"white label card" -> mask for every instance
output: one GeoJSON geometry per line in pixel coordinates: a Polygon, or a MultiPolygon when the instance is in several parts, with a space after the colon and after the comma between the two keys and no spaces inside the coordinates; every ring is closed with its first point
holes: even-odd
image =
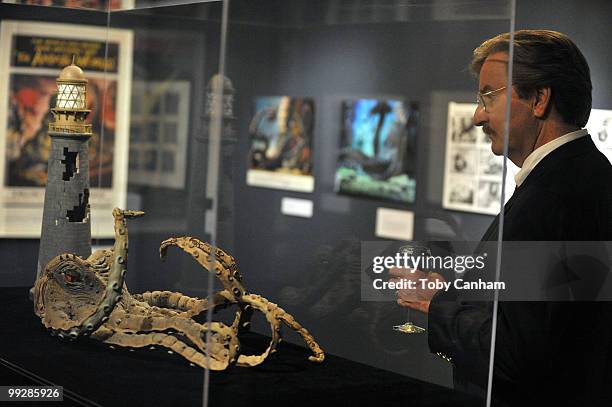
{"type": "Polygon", "coordinates": [[[313,202],[309,200],[295,198],[283,197],[281,203],[281,213],[285,215],[301,217],[307,218],[311,218],[313,214],[313,202]]]}
{"type": "Polygon", "coordinates": [[[376,221],[375,236],[380,237],[401,240],[413,240],[414,212],[408,211],[385,208],[377,208],[376,217],[376,221]]]}

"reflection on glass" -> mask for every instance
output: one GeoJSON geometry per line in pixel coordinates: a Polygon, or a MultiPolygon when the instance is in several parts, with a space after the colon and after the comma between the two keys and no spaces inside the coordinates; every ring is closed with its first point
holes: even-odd
{"type": "Polygon", "coordinates": [[[175,171],[174,153],[171,151],[164,150],[162,154],[162,172],[169,172],[171,173],[175,171]]]}
{"type": "Polygon", "coordinates": [[[154,122],[150,122],[149,124],[148,122],[148,130],[147,134],[148,138],[148,141],[151,142],[155,143],[159,141],[159,124],[154,122]]]}
{"type": "Polygon", "coordinates": [[[145,152],[144,161],[144,168],[149,171],[155,171],[157,167],[157,151],[155,150],[149,150],[145,152]]]}
{"type": "Polygon", "coordinates": [[[134,126],[130,126],[130,142],[135,142],[140,141],[140,127],[134,126]]]}
{"type": "Polygon", "coordinates": [[[178,132],[177,126],[178,128],[177,123],[165,123],[164,126],[164,142],[170,144],[177,144],[177,130],[178,132]]]}
{"type": "MultiPolygon", "coordinates": [[[[424,246],[414,245],[406,245],[399,248],[398,252],[401,254],[405,254],[410,257],[414,257],[415,258],[420,256],[424,258],[431,256],[431,252],[429,248],[424,246]]],[[[407,321],[402,324],[393,326],[393,329],[400,332],[409,334],[422,333],[426,332],[426,329],[416,325],[411,322],[411,310],[412,309],[408,308],[406,316],[407,321]]],[[[426,270],[420,270],[423,271],[428,271],[426,270]]]]}
{"type": "Polygon", "coordinates": [[[138,151],[133,149],[130,150],[129,161],[129,166],[130,170],[135,170],[139,168],[138,151]]]}
{"type": "Polygon", "coordinates": [[[178,94],[173,92],[168,92],[165,96],[165,113],[168,114],[177,114],[179,109],[179,102],[180,98],[178,94]]]}

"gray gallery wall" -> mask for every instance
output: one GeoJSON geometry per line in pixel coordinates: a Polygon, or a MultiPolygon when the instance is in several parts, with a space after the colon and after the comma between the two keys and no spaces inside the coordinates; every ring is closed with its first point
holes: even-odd
{"type": "Polygon", "coordinates": [[[249,289],[280,303],[294,314],[316,336],[327,351],[377,366],[446,385],[450,383],[450,367],[427,351],[426,336],[409,338],[391,332],[391,325],[401,322],[405,313],[390,303],[381,308],[361,302],[359,294],[359,245],[361,241],[380,240],[374,236],[375,214],[378,207],[413,210],[416,214],[415,240],[459,239],[478,240],[491,220],[489,216],[441,211],[446,109],[449,100],[472,102],[474,83],[465,69],[472,49],[484,38],[509,28],[508,22],[493,20],[468,25],[464,21],[416,22],[408,24],[350,24],[283,29],[266,43],[267,51],[257,47],[257,40],[274,28],[230,26],[227,72],[239,92],[237,99],[238,125],[240,140],[235,158],[236,180],[235,253],[249,289]],[[378,200],[336,195],[333,185],[339,143],[342,100],[362,97],[398,97],[420,102],[421,116],[417,152],[417,202],[409,205],[378,200]],[[253,112],[253,97],[267,95],[309,96],[314,98],[316,109],[314,151],[315,193],[305,194],[246,186],[247,127],[253,112]],[[283,196],[313,200],[314,214],[310,220],[280,214],[280,204],[283,196]],[[443,235],[429,232],[423,220],[427,216],[455,226],[454,233],[448,225],[443,235]],[[432,115],[432,98],[439,93],[463,98],[442,100],[441,116],[432,115]]]}
{"type": "MultiPolygon", "coordinates": [[[[235,159],[235,220],[234,251],[250,289],[282,303],[316,334],[328,351],[368,363],[446,385],[451,381],[447,364],[427,354],[426,337],[408,339],[383,334],[382,320],[392,324],[392,318],[381,318],[380,310],[363,304],[356,293],[358,242],[374,239],[375,208],[384,207],[410,209],[416,211],[415,239],[478,240],[493,217],[441,210],[446,108],[449,100],[472,102],[476,85],[465,70],[473,48],[486,38],[509,29],[508,20],[479,20],[475,21],[416,21],[409,24],[356,24],[277,29],[230,24],[227,72],[238,88],[237,106],[240,141],[235,159]],[[417,200],[414,205],[402,205],[361,198],[338,196],[333,191],[334,170],[339,143],[341,101],[347,98],[401,96],[420,102],[421,114],[417,162],[417,200]],[[252,113],[253,97],[282,94],[315,97],[316,117],[314,148],[316,188],[312,195],[245,186],[247,125],[252,113]],[[287,196],[313,200],[315,216],[308,220],[280,215],[280,200],[287,196]],[[262,37],[270,39],[263,50],[257,43],[262,37]],[[279,32],[270,38],[270,30],[279,32]]],[[[546,1],[519,1],[517,7],[516,28],[544,28],[562,31],[573,37],[590,61],[594,85],[594,108],[612,108],[612,88],[605,61],[610,59],[611,49],[604,42],[609,36],[612,7],[604,2],[546,1]]]]}
{"type": "MultiPolygon", "coordinates": [[[[236,89],[236,144],[231,147],[235,152],[221,163],[224,179],[233,180],[233,188],[223,188],[219,198],[220,208],[230,215],[216,241],[237,258],[248,289],[281,304],[307,326],[329,352],[448,386],[451,382],[450,367],[427,351],[426,337],[400,337],[387,329],[406,315],[392,304],[363,304],[359,297],[359,242],[377,239],[373,234],[376,207],[409,209],[416,212],[415,239],[478,240],[493,217],[441,209],[446,107],[449,100],[472,102],[476,85],[465,69],[472,49],[484,39],[509,28],[509,20],[437,21],[418,19],[410,23],[313,25],[309,24],[277,24],[280,19],[305,10],[303,2],[258,2],[258,20],[230,23],[226,70],[236,89]],[[417,201],[410,205],[337,195],[332,188],[339,144],[341,101],[349,98],[394,96],[419,101],[421,114],[417,160],[417,201]],[[248,144],[247,130],[254,97],[269,95],[313,96],[316,104],[314,151],[315,193],[306,194],[251,187],[245,185],[248,144]],[[280,203],[283,196],[308,199],[314,202],[314,215],[310,220],[280,215],[280,203]],[[274,4],[274,12],[260,8],[274,4]]],[[[203,213],[209,204],[204,195],[208,151],[197,137],[206,131],[202,126],[203,104],[206,82],[217,70],[220,26],[213,20],[205,24],[189,22],[187,17],[203,10],[184,5],[169,13],[123,13],[112,20],[115,27],[133,27],[137,44],[146,44],[157,30],[175,32],[158,51],[137,49],[140,64],[135,64],[134,77],[156,80],[168,79],[168,70],[192,83],[192,95],[187,186],[182,192],[156,188],[130,186],[130,191],[148,213],[147,219],[131,228],[131,269],[127,279],[133,292],[148,289],[173,289],[200,295],[205,292],[206,276],[187,258],[172,254],[169,264],[161,265],[156,256],[157,245],[164,237],[186,233],[206,239],[203,213]],[[175,58],[166,65],[158,63],[167,57],[175,58]],[[187,43],[180,40],[194,32],[187,43]]],[[[605,1],[548,0],[536,1],[520,0],[517,6],[516,28],[548,28],[566,32],[578,43],[592,66],[595,108],[612,108],[612,79],[606,62],[612,60],[612,51],[606,40],[611,37],[612,6],[605,1]]],[[[0,271],[0,286],[29,286],[36,264],[37,240],[0,240],[0,257],[6,260],[0,271]]],[[[50,15],[37,15],[23,8],[2,6],[2,18],[47,20],[50,15]]],[[[218,17],[219,9],[214,4],[206,12],[218,17]]],[[[265,332],[261,319],[255,329],[265,332]]],[[[70,18],[83,23],[80,14],[70,18]]]]}

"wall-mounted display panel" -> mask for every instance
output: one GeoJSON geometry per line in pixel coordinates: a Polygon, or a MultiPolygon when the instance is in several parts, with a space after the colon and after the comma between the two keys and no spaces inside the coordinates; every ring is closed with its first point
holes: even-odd
{"type": "MultiPolygon", "coordinates": [[[[446,141],[446,151],[443,195],[444,193],[443,208],[494,215],[500,212],[501,205],[504,156],[495,156],[491,150],[491,141],[481,128],[474,125],[473,118],[477,105],[472,103],[462,103],[450,102],[448,106],[446,141]]],[[[505,195],[507,200],[515,187],[513,175],[519,170],[510,161],[506,159],[507,170],[505,195]]]]}
{"type": "MultiPolygon", "coordinates": [[[[482,400],[453,390],[453,364],[448,356],[430,352],[428,315],[398,305],[393,291],[393,301],[362,301],[363,242],[412,239],[435,254],[454,251],[465,236],[482,236],[501,206],[502,166],[479,128],[470,127],[474,106],[453,113],[458,119],[449,120],[447,101],[469,102],[478,87],[466,70],[474,48],[492,35],[510,30],[513,4],[510,0],[477,0],[473,3],[426,1],[379,1],[239,0],[208,2],[172,1],[137,1],[132,8],[108,13],[109,30],[132,30],[134,43],[128,147],[125,152],[127,208],[145,210],[146,216],[130,222],[130,262],[127,283],[132,294],[148,290],[170,290],[202,299],[218,288],[192,257],[169,252],[166,265],[158,262],[159,243],[172,236],[189,235],[211,244],[232,256],[249,292],[260,294],[292,314],[313,336],[328,356],[323,364],[312,363],[300,339],[284,330],[287,341],[258,369],[237,367],[226,372],[206,372],[164,349],[114,353],[121,363],[126,355],[144,378],[151,363],[186,379],[149,390],[144,396],[137,391],[120,395],[123,401],[167,404],[180,385],[187,404],[223,405],[228,400],[255,400],[272,404],[298,399],[321,405],[335,397],[354,404],[367,402],[390,404],[402,400],[419,406],[440,399],[455,405],[485,405],[482,400]],[[392,329],[407,320],[426,330],[420,334],[409,335],[392,329]],[[444,101],[441,114],[434,105],[436,94],[453,95],[444,101]],[[345,383],[337,371],[339,366],[354,373],[345,383]],[[470,184],[470,200],[461,193],[470,184]],[[234,386],[247,380],[255,386],[234,386]],[[454,129],[446,132],[447,119],[454,129]],[[269,377],[279,386],[270,388],[269,377]]],[[[257,313],[241,349],[261,354],[269,344],[270,329],[263,316],[257,313]]],[[[88,389],[98,403],[107,404],[112,395],[100,394],[88,389]]],[[[78,365],[82,377],[88,377],[91,367],[78,365]]],[[[114,363],[104,348],[97,355],[114,363]]],[[[212,315],[212,321],[226,320],[222,313],[212,315]]],[[[515,188],[506,185],[506,197],[515,188]]]]}
{"type": "Polygon", "coordinates": [[[187,152],[189,112],[190,83],[186,81],[169,81],[163,82],[138,80],[133,83],[132,92],[130,136],[129,173],[128,183],[136,185],[143,185],[179,189],[185,188],[185,179],[187,163],[187,152]]]}
{"type": "Polygon", "coordinates": [[[57,76],[61,68],[70,64],[73,58],[90,75],[87,105],[91,111],[87,119],[94,131],[90,143],[90,175],[93,233],[94,237],[109,237],[113,235],[112,219],[109,214],[114,206],[125,206],[127,173],[127,156],[132,57],[132,31],[118,29],[114,30],[80,25],[4,20],[1,26],[0,85],[0,204],[3,208],[0,224],[0,235],[15,237],[39,237],[50,140],[47,133],[57,76]]]}
{"type": "Polygon", "coordinates": [[[286,96],[272,96],[268,97],[257,97],[254,102],[255,113],[249,125],[250,147],[248,159],[247,185],[303,192],[313,192],[315,182],[313,174],[313,133],[315,121],[315,107],[314,100],[310,98],[286,96]]]}
{"type": "Polygon", "coordinates": [[[418,103],[391,99],[361,99],[352,101],[344,101],[342,105],[342,126],[341,145],[335,179],[335,186],[338,193],[376,198],[407,203],[415,202],[416,187],[415,168],[417,135],[419,123],[418,103]]]}
{"type": "Polygon", "coordinates": [[[612,110],[598,109],[592,109],[589,119],[586,126],[595,144],[598,148],[608,159],[612,164],[612,110]]]}

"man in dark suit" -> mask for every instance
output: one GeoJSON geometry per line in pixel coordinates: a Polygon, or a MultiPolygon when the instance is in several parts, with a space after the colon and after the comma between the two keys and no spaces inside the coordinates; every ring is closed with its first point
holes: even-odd
{"type": "MultiPolygon", "coordinates": [[[[491,139],[493,153],[503,155],[506,141],[508,158],[521,169],[516,176],[517,189],[483,236],[483,241],[524,241],[524,246],[536,241],[612,241],[612,167],[602,153],[598,151],[584,127],[591,111],[591,84],[589,67],[582,53],[568,37],[558,32],[541,30],[522,30],[514,33],[514,57],[511,86],[508,80],[510,34],[502,34],[486,41],[475,50],[471,68],[479,80],[478,106],[474,114],[474,121],[491,139]],[[509,131],[505,141],[506,109],[507,102],[510,106],[509,131]]],[[[398,292],[398,304],[428,313],[428,340],[431,351],[440,355],[453,364],[456,388],[485,395],[490,382],[494,404],[529,405],[534,402],[543,402],[547,405],[612,405],[612,311],[609,302],[523,301],[485,302],[470,301],[458,290],[420,291],[417,298],[407,290],[398,292]],[[491,382],[489,377],[491,356],[493,360],[491,382]]],[[[392,270],[395,278],[414,278],[443,279],[440,275],[392,270]]],[[[572,267],[584,276],[596,271],[583,262],[572,267]]],[[[595,265],[609,274],[609,263],[595,265]]],[[[567,299],[577,298],[569,284],[567,299]]],[[[571,261],[566,258],[560,260],[564,271],[571,261]]]]}

